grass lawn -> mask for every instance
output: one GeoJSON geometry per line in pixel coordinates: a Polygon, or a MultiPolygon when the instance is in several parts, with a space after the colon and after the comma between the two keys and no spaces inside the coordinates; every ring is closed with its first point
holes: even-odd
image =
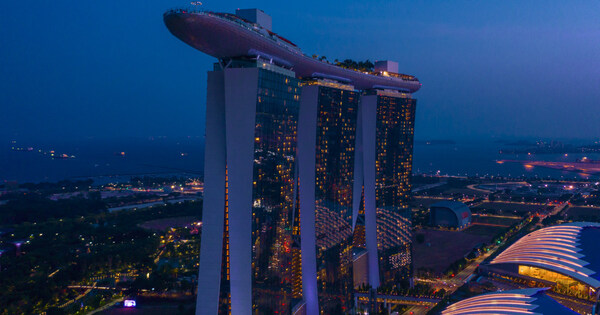
{"type": "Polygon", "coordinates": [[[424,229],[417,232],[415,234],[425,234],[425,241],[420,245],[417,241],[413,242],[413,260],[415,270],[422,267],[426,268],[430,268],[437,272],[441,273],[453,262],[470,252],[473,247],[477,244],[490,241],[492,237],[470,233],[450,231],[444,231],[424,229]]]}
{"type": "Polygon", "coordinates": [[[443,201],[447,200],[451,200],[450,198],[446,199],[429,198],[425,197],[426,198],[422,198],[418,197],[420,198],[414,198],[414,199],[411,203],[412,206],[414,207],[418,207],[422,206],[428,208],[433,204],[443,201]]]}
{"type": "Polygon", "coordinates": [[[462,232],[474,235],[478,235],[484,237],[486,242],[490,242],[492,238],[499,233],[507,229],[509,227],[502,227],[482,225],[473,224],[462,232]]]}
{"type": "Polygon", "coordinates": [[[142,228],[151,230],[164,231],[172,227],[175,228],[184,227],[195,221],[200,221],[200,219],[194,216],[184,216],[180,217],[177,217],[160,219],[148,221],[144,222],[138,225],[142,228]]]}
{"type": "Polygon", "coordinates": [[[567,210],[567,214],[569,218],[574,220],[575,221],[579,221],[581,220],[586,221],[595,218],[600,218],[600,208],[594,207],[569,207],[567,210]]]}
{"type": "Polygon", "coordinates": [[[548,209],[552,209],[552,206],[542,205],[536,205],[516,203],[492,202],[485,202],[471,209],[474,212],[493,212],[507,214],[511,214],[522,215],[528,213],[542,212],[546,212],[548,209]]]}
{"type": "Polygon", "coordinates": [[[506,218],[489,216],[473,216],[472,219],[473,224],[479,224],[477,223],[487,224],[502,225],[508,227],[520,221],[521,219],[506,218]]]}

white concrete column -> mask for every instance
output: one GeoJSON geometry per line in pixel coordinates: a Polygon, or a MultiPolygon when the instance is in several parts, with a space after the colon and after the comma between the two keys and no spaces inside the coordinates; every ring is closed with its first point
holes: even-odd
{"type": "Polygon", "coordinates": [[[255,122],[258,86],[258,68],[232,68],[224,70],[225,102],[225,118],[228,178],[229,190],[228,198],[229,206],[230,281],[231,309],[232,314],[248,315],[252,314],[252,270],[251,266],[252,256],[252,204],[255,122]]]}
{"type": "Polygon", "coordinates": [[[218,311],[221,276],[225,197],[226,156],[225,135],[225,107],[223,81],[223,71],[208,72],[206,123],[204,186],[201,247],[198,280],[197,306],[196,315],[216,315],[218,311]]]}
{"type": "Polygon", "coordinates": [[[354,172],[353,191],[353,206],[352,229],[354,231],[360,208],[362,193],[364,182],[363,142],[362,112],[362,105],[359,104],[357,112],[355,146],[354,172]]]}
{"type": "Polygon", "coordinates": [[[316,158],[316,141],[318,105],[318,86],[303,86],[301,95],[300,110],[298,122],[297,149],[299,185],[299,193],[300,213],[302,264],[303,297],[306,302],[306,315],[315,315],[319,314],[316,260],[315,196],[316,158]]]}
{"type": "Polygon", "coordinates": [[[378,288],[380,284],[377,233],[376,210],[376,130],[377,108],[377,95],[362,95],[360,101],[361,115],[362,123],[361,121],[363,152],[364,193],[365,211],[365,229],[366,247],[368,252],[369,282],[373,289],[378,288]]]}

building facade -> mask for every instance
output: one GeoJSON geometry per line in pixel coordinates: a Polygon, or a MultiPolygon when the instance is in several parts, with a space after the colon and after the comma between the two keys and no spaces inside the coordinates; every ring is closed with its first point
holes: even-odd
{"type": "Polygon", "coordinates": [[[441,201],[430,206],[430,225],[435,226],[439,226],[448,228],[461,229],[468,227],[471,222],[472,216],[470,209],[463,203],[455,201],[441,201]]]}
{"type": "MultiPolygon", "coordinates": [[[[408,204],[411,189],[410,178],[412,174],[412,155],[416,101],[407,92],[373,89],[364,92],[360,101],[357,141],[357,157],[355,166],[354,209],[354,224],[356,233],[362,232],[362,220],[364,215],[364,241],[368,257],[368,273],[369,285],[374,288],[384,285],[393,285],[410,280],[412,273],[412,257],[410,211],[408,204]]],[[[355,233],[355,239],[358,244],[363,237],[355,233]]]]}
{"type": "Polygon", "coordinates": [[[408,203],[411,190],[414,126],[416,101],[407,94],[403,93],[379,90],[371,92],[377,96],[376,166],[376,196],[377,218],[378,248],[381,260],[381,268],[382,284],[395,284],[401,281],[408,281],[412,275],[411,212],[408,203]]]}
{"type": "Polygon", "coordinates": [[[410,95],[422,86],[414,76],[397,73],[397,63],[383,62],[369,72],[348,69],[305,55],[295,44],[273,32],[270,18],[260,10],[240,10],[235,14],[180,9],[165,13],[164,20],[171,33],[189,45],[218,59],[215,69],[208,74],[203,219],[196,314],[346,314],[352,312],[354,289],[366,283],[376,288],[382,285],[394,285],[409,278],[411,273],[410,218],[407,203],[410,190],[415,103],[410,95]]]}
{"type": "Polygon", "coordinates": [[[301,275],[292,266],[299,264],[299,256],[294,245],[299,232],[294,199],[294,174],[296,167],[296,138],[298,121],[300,88],[299,81],[290,70],[261,62],[236,60],[223,70],[219,64],[208,76],[205,185],[202,247],[200,261],[198,304],[206,308],[199,313],[216,314],[216,308],[220,314],[248,314],[252,311],[289,314],[294,300],[300,298],[299,285],[301,275]]]}
{"type": "Polygon", "coordinates": [[[600,297],[600,255],[597,249],[597,244],[600,237],[600,224],[589,222],[574,222],[543,228],[530,233],[520,239],[506,249],[488,263],[480,266],[480,273],[497,280],[520,287],[548,287],[559,302],[567,301],[567,305],[574,307],[572,301],[576,302],[578,312],[596,314],[598,304],[600,297]]]}
{"type": "Polygon", "coordinates": [[[533,288],[531,289],[521,289],[501,291],[488,293],[465,299],[447,306],[445,310],[441,312],[441,315],[480,314],[489,314],[491,313],[499,315],[528,314],[551,315],[574,315],[579,314],[560,304],[546,293],[548,288],[533,288]]]}
{"type": "MultiPolygon", "coordinates": [[[[220,62],[209,75],[207,102],[207,125],[204,226],[200,268],[198,303],[212,305],[222,314],[235,313],[235,309],[264,313],[290,313],[294,307],[304,304],[307,313],[345,314],[353,307],[353,291],[359,285],[354,278],[367,279],[370,286],[394,285],[411,277],[410,219],[407,204],[410,182],[415,101],[404,93],[377,90],[361,93],[348,84],[321,79],[297,80],[291,70],[261,61],[236,59],[224,67],[220,62]],[[353,271],[356,249],[360,251],[359,267],[367,270],[353,271]]],[[[207,306],[199,313],[214,314],[214,310],[207,306]]]]}
{"type": "Polygon", "coordinates": [[[330,80],[312,78],[304,81],[301,97],[301,109],[298,141],[300,208],[302,227],[302,251],[306,260],[307,276],[316,274],[316,279],[307,279],[306,289],[307,309],[313,312],[317,310],[315,293],[318,297],[318,309],[327,314],[344,314],[350,310],[353,302],[352,237],[352,192],[353,188],[356,126],[358,106],[360,95],[353,86],[330,80]],[[314,297],[308,298],[309,293],[314,297]]]}

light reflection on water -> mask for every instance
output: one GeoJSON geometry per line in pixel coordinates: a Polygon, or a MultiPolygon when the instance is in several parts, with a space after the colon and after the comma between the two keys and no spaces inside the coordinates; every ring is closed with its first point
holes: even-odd
{"type": "MultiPolygon", "coordinates": [[[[56,181],[64,179],[80,179],[105,175],[112,175],[101,179],[101,181],[126,181],[132,175],[155,174],[164,176],[177,175],[201,176],[204,161],[203,140],[199,137],[178,139],[145,139],[110,141],[89,140],[52,146],[27,143],[22,145],[48,150],[52,149],[76,155],[77,159],[53,160],[36,152],[17,152],[11,150],[11,143],[7,142],[0,144],[0,182],[7,180],[16,180],[21,183],[25,182],[56,181]]],[[[498,163],[499,160],[550,161],[573,162],[584,157],[594,160],[600,160],[600,154],[498,154],[503,145],[491,142],[459,142],[455,144],[431,145],[415,144],[413,169],[414,173],[434,174],[438,172],[442,175],[477,176],[532,177],[563,179],[595,179],[600,178],[599,174],[589,174],[557,170],[536,166],[530,167],[517,163],[498,163]]]]}
{"type": "Polygon", "coordinates": [[[34,147],[35,151],[27,152],[12,151],[10,143],[0,143],[0,183],[6,180],[15,180],[21,183],[27,182],[56,181],[67,179],[75,180],[101,176],[100,182],[125,181],[133,175],[155,174],[165,176],[184,174],[200,176],[202,172],[204,155],[202,139],[198,138],[168,139],[159,138],[155,139],[140,139],[111,141],[89,140],[74,143],[48,144],[41,145],[33,143],[28,143],[23,145],[34,147]],[[48,151],[65,152],[76,156],[75,159],[53,159],[37,152],[38,148],[48,151]]]}
{"type": "Polygon", "coordinates": [[[463,143],[459,142],[455,144],[432,145],[416,144],[414,150],[413,173],[434,174],[438,172],[442,175],[477,176],[532,177],[566,179],[576,179],[599,178],[598,174],[589,174],[553,169],[527,164],[508,162],[498,162],[502,160],[533,161],[546,161],[573,162],[584,157],[594,160],[600,160],[600,154],[581,153],[557,154],[500,154],[499,150],[506,146],[496,143],[463,143]]]}

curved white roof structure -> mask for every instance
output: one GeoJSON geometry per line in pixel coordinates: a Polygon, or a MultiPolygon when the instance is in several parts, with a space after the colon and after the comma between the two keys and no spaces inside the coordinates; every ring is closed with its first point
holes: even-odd
{"type": "Polygon", "coordinates": [[[485,294],[463,300],[449,306],[440,314],[445,315],[463,315],[476,314],[513,315],[533,314],[531,315],[541,314],[577,314],[544,294],[545,288],[534,288],[527,289],[503,291],[485,294]]]}
{"type": "Polygon", "coordinates": [[[580,241],[581,233],[584,229],[592,227],[600,228],[600,223],[582,222],[577,222],[544,228],[533,232],[523,237],[509,247],[490,262],[490,265],[499,264],[517,264],[542,268],[562,274],[577,280],[594,288],[600,288],[600,281],[591,276],[598,272],[585,267],[591,264],[585,260],[585,256],[580,247],[580,241]]]}

